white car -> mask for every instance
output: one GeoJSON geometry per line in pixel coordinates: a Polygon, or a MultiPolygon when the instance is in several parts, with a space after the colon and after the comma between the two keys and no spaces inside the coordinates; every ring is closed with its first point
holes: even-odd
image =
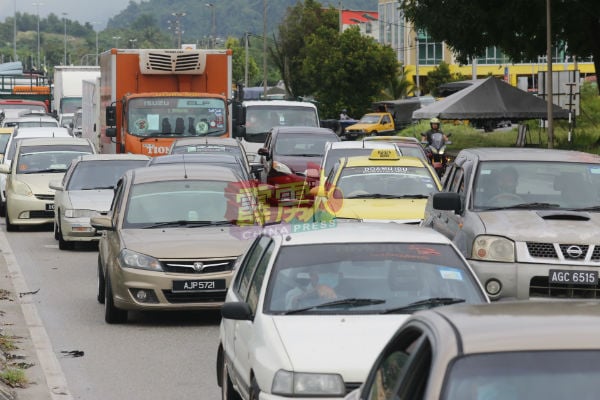
{"type": "Polygon", "coordinates": [[[362,383],[381,349],[401,324],[412,312],[437,306],[463,302],[474,304],[489,302],[477,278],[460,253],[448,239],[432,230],[409,225],[348,222],[313,224],[309,227],[330,229],[308,230],[308,223],[291,229],[305,232],[291,233],[271,226],[259,235],[243,257],[239,258],[223,308],[217,362],[217,380],[222,389],[222,399],[266,400],[299,399],[332,399],[341,398],[362,383]]]}
{"type": "Polygon", "coordinates": [[[59,242],[59,249],[64,250],[73,248],[76,241],[98,241],[101,234],[90,225],[90,217],[105,214],[109,211],[118,179],[128,170],[145,166],[151,157],[138,154],[90,154],[77,157],[72,161],[62,180],[56,180],[49,183],[50,188],[55,190],[54,205],[54,236],[59,242]]]}
{"type": "Polygon", "coordinates": [[[35,225],[52,224],[54,216],[54,190],[49,188],[49,181],[57,179],[61,179],[73,159],[82,154],[90,154],[94,152],[94,147],[88,139],[72,138],[30,138],[28,139],[19,139],[16,150],[14,159],[10,166],[6,164],[0,165],[0,173],[6,174],[6,231],[16,231],[19,225],[35,225]]]}

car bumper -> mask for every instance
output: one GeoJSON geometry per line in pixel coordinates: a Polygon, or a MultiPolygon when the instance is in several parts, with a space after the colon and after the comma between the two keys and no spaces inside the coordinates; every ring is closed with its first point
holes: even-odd
{"type": "Polygon", "coordinates": [[[555,283],[549,283],[550,270],[588,271],[593,272],[598,272],[599,268],[595,266],[583,265],[528,263],[513,263],[487,262],[469,259],[469,263],[475,272],[491,299],[495,300],[503,298],[524,300],[529,299],[592,298],[600,298],[600,285],[582,285],[555,283]],[[501,291],[496,295],[488,293],[487,286],[493,279],[501,283],[501,291]]]}
{"type": "Polygon", "coordinates": [[[110,277],[114,294],[114,300],[117,308],[128,310],[192,310],[217,309],[221,307],[225,300],[226,292],[231,280],[232,272],[204,274],[186,274],[159,272],[116,267],[115,275],[110,277]],[[173,293],[173,281],[180,280],[215,280],[218,279],[225,279],[225,290],[209,290],[197,292],[173,293]],[[140,301],[133,296],[140,290],[144,290],[156,299],[152,302],[146,302],[140,301]]]}
{"type": "Polygon", "coordinates": [[[11,223],[17,225],[34,225],[51,224],[54,220],[54,213],[53,209],[47,209],[54,206],[53,199],[42,200],[32,196],[10,195],[7,199],[7,209],[6,211],[11,223]]]}
{"type": "Polygon", "coordinates": [[[64,239],[70,241],[97,241],[101,238],[101,233],[91,226],[89,217],[75,218],[67,218],[63,216],[60,225],[61,231],[64,239]]]}

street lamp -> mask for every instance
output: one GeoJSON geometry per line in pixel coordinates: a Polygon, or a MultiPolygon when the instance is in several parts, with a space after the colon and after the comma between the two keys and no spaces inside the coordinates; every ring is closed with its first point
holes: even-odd
{"type": "Polygon", "coordinates": [[[135,45],[137,41],[137,38],[133,38],[135,39],[129,39],[129,47],[131,48],[135,48],[135,45]]]}
{"type": "Polygon", "coordinates": [[[114,36],[111,38],[115,40],[115,48],[118,48],[118,42],[121,37],[119,36],[114,36]]]}
{"type": "Polygon", "coordinates": [[[37,3],[32,3],[32,5],[36,6],[37,10],[37,67],[39,70],[41,65],[40,62],[40,23],[39,6],[43,6],[44,4],[45,3],[35,2],[37,3]]]}
{"type": "Polygon", "coordinates": [[[67,36],[66,32],[67,32],[66,27],[67,25],[66,20],[66,16],[69,14],[65,12],[62,13],[62,14],[64,22],[64,64],[62,65],[67,65],[67,36]]]}
{"type": "MultiPolygon", "coordinates": [[[[98,30],[94,29],[95,31],[96,40],[95,41],[96,48],[95,55],[95,65],[98,66],[99,64],[99,55],[98,36],[98,30]]],[[[97,21],[92,21],[91,24],[94,25],[98,25],[101,23],[97,21]]]]}
{"type": "Polygon", "coordinates": [[[215,21],[215,5],[212,3],[206,3],[205,6],[211,8],[211,14],[212,12],[211,19],[211,37],[213,40],[213,47],[217,47],[215,45],[215,35],[216,37],[215,28],[216,30],[215,21]]]}
{"type": "Polygon", "coordinates": [[[178,42],[178,48],[181,48],[181,39],[183,31],[182,30],[182,26],[180,20],[180,18],[186,15],[186,12],[175,12],[171,14],[175,17],[175,22],[174,33],[177,34],[178,42]]]}

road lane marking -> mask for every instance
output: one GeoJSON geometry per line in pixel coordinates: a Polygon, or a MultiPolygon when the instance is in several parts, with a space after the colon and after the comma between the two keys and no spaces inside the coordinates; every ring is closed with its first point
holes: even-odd
{"type": "MultiPolygon", "coordinates": [[[[35,303],[34,296],[15,296],[21,307],[25,321],[30,333],[31,339],[50,392],[52,400],[74,400],[68,389],[66,379],[56,356],[53,350],[52,345],[46,330],[39,316],[35,303]]],[[[10,277],[12,278],[12,283],[16,293],[26,293],[30,292],[19,265],[9,244],[4,231],[0,231],[0,251],[6,262],[10,277]]]]}

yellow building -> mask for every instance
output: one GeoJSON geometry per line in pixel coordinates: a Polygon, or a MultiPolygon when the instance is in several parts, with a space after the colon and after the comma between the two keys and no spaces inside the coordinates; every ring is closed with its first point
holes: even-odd
{"type": "MultiPolygon", "coordinates": [[[[539,57],[536,63],[512,63],[498,48],[492,47],[487,49],[485,56],[476,59],[472,64],[464,65],[458,64],[453,53],[442,43],[432,41],[425,31],[416,32],[413,25],[405,19],[398,0],[378,0],[377,24],[378,42],[391,46],[395,50],[398,60],[408,69],[408,77],[416,86],[423,87],[427,77],[427,73],[434,69],[443,61],[450,65],[451,73],[460,73],[470,78],[484,78],[491,75],[503,78],[512,85],[534,92],[538,90],[537,73],[547,71],[546,57],[539,57]]],[[[594,64],[591,59],[574,63],[570,55],[562,53],[557,49],[553,58],[553,71],[573,70],[578,69],[582,78],[595,74],[594,64]]]]}

